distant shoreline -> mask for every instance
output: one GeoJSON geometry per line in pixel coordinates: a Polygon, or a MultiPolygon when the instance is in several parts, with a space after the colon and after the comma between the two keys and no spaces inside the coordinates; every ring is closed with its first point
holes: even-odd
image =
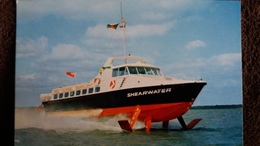
{"type": "Polygon", "coordinates": [[[191,109],[229,109],[238,108],[242,108],[243,107],[242,104],[238,104],[234,105],[210,105],[196,106],[192,106],[191,109]]]}

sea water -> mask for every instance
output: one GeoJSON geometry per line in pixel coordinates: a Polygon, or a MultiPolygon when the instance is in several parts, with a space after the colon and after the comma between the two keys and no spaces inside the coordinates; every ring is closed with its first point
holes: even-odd
{"type": "MultiPolygon", "coordinates": [[[[202,121],[195,126],[192,130],[179,130],[181,127],[177,120],[171,120],[169,123],[169,130],[161,130],[162,124],[161,122],[153,123],[151,132],[148,133],[143,130],[137,130],[134,132],[122,132],[117,122],[118,120],[127,119],[124,115],[120,115],[112,117],[99,118],[91,117],[50,117],[45,115],[44,111],[37,111],[32,108],[15,108],[15,145],[20,146],[36,145],[39,146],[60,146],[65,145],[70,146],[99,145],[103,146],[140,145],[179,145],[183,146],[190,145],[242,145],[242,108],[227,108],[205,109],[190,109],[183,117],[186,122],[187,123],[193,119],[198,118],[202,118],[202,121]]],[[[136,129],[142,129],[144,126],[143,122],[137,121],[134,127],[136,129]]]]}

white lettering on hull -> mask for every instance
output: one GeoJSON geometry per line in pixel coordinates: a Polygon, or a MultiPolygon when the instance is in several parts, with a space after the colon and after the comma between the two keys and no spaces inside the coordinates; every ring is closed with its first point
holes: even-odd
{"type": "Polygon", "coordinates": [[[145,91],[137,92],[127,93],[127,97],[133,97],[147,95],[158,94],[167,93],[171,92],[171,88],[166,88],[162,89],[158,89],[145,91]]]}

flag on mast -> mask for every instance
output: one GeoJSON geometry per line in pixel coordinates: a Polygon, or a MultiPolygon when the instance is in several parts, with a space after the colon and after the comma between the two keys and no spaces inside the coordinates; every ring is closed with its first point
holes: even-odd
{"type": "Polygon", "coordinates": [[[76,73],[74,72],[66,72],[66,75],[70,77],[75,78],[76,77],[76,73]]]}
{"type": "Polygon", "coordinates": [[[121,23],[119,27],[121,28],[125,28],[126,27],[125,18],[122,18],[122,19],[121,23]]]}
{"type": "Polygon", "coordinates": [[[120,23],[116,23],[114,24],[109,24],[108,23],[107,28],[116,29],[119,24],[120,23]]]}

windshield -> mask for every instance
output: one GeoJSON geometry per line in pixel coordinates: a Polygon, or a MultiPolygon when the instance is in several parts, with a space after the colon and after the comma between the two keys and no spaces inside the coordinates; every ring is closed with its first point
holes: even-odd
{"type": "Polygon", "coordinates": [[[125,75],[128,75],[128,73],[130,74],[134,74],[149,75],[162,76],[162,74],[159,68],[145,67],[137,67],[129,66],[127,67],[122,67],[113,69],[112,77],[113,75],[113,77],[125,75]]]}
{"type": "Polygon", "coordinates": [[[127,67],[119,67],[121,68],[117,68],[113,69],[112,76],[113,77],[127,75],[128,73],[127,67]]]}

